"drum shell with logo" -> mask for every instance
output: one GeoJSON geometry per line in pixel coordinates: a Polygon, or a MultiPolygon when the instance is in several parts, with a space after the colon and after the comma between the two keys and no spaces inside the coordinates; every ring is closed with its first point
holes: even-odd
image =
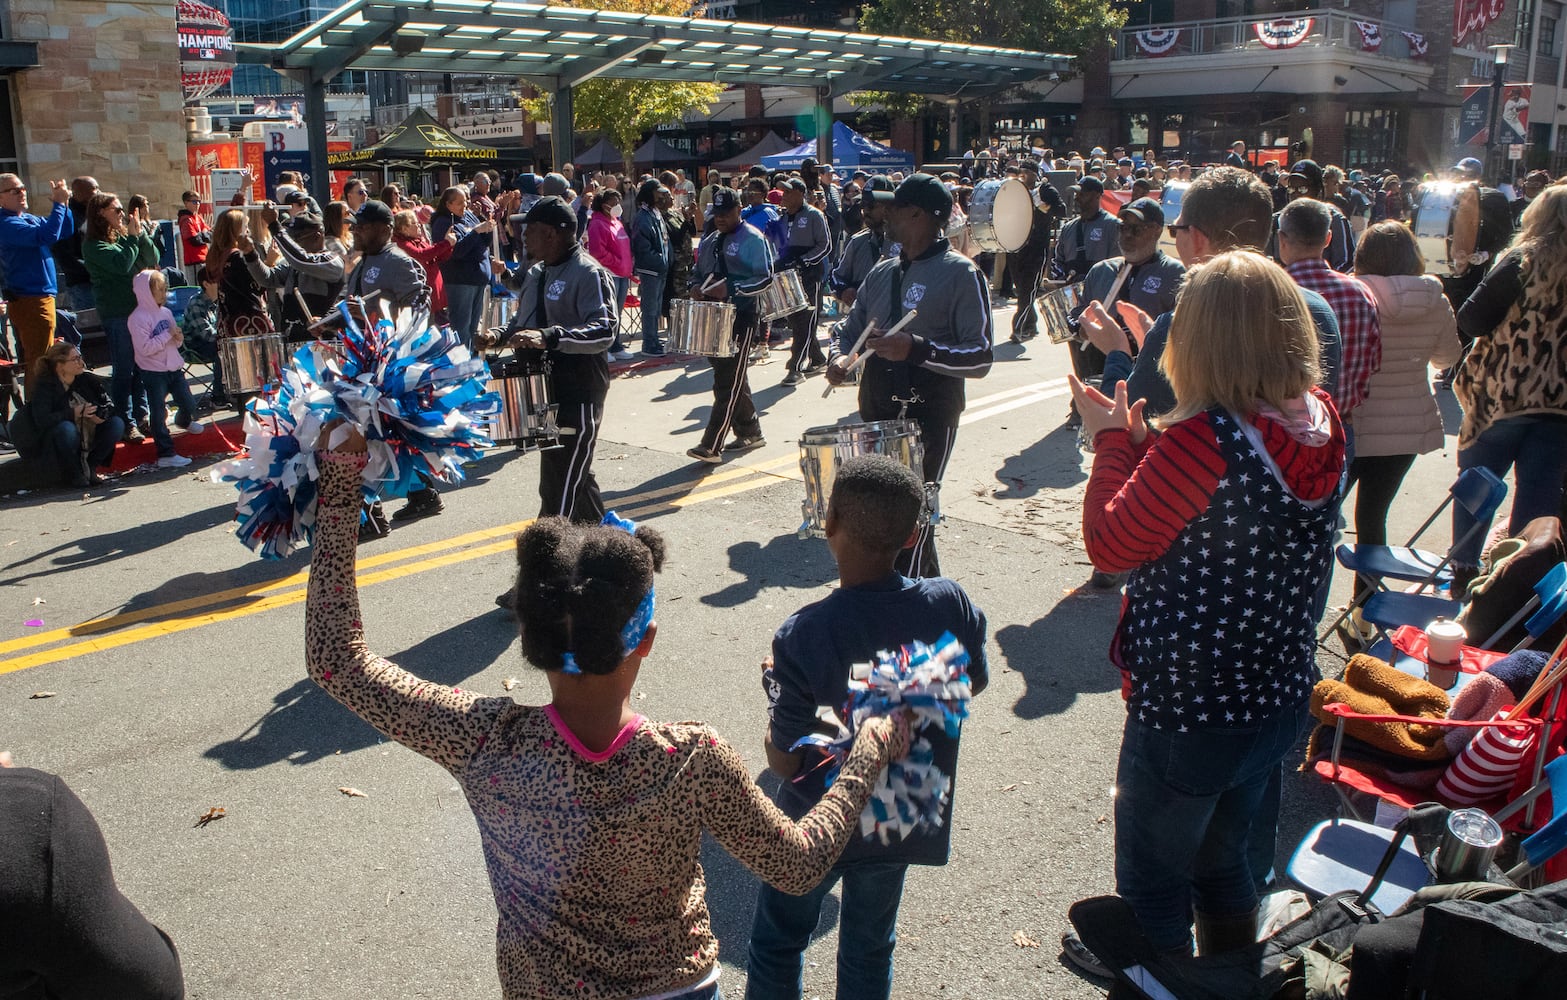
{"type": "Polygon", "coordinates": [[[1447,275],[1452,273],[1452,254],[1450,237],[1457,208],[1458,190],[1456,184],[1429,184],[1421,188],[1419,205],[1415,213],[1412,227],[1416,242],[1425,261],[1427,274],[1447,275]]]}
{"type": "Polygon", "coordinates": [[[759,314],[763,320],[777,319],[811,308],[800,274],[793,270],[784,270],[774,274],[772,283],[758,295],[759,314]]]}
{"type": "Polygon", "coordinates": [[[554,402],[549,378],[550,368],[547,362],[527,361],[513,358],[504,362],[491,358],[491,378],[486,385],[486,392],[496,393],[500,402],[499,411],[486,422],[487,434],[496,443],[515,443],[527,450],[542,450],[560,446],[560,430],[557,422],[558,406],[554,402]]]}
{"type": "Polygon", "coordinates": [[[1025,184],[1014,178],[986,180],[975,186],[969,205],[968,217],[970,241],[973,247],[986,252],[1010,252],[1018,250],[1026,243],[1033,219],[1034,197],[1025,184]]]}
{"type": "MultiPolygon", "coordinates": [[[[798,530],[801,537],[824,536],[829,495],[840,464],[853,457],[873,454],[889,456],[911,470],[923,480],[924,449],[918,423],[912,420],[903,419],[810,428],[803,432],[799,442],[801,452],[800,464],[806,486],[806,499],[802,502],[803,522],[798,530]]],[[[926,503],[919,523],[929,523],[934,507],[931,485],[926,486],[926,503]]]]}
{"type": "Polygon", "coordinates": [[[735,340],[736,307],[730,302],[692,299],[674,299],[671,303],[668,337],[668,351],[678,354],[691,354],[710,357],[731,357],[737,352],[738,346],[735,340]]]}
{"type": "Polygon", "coordinates": [[[288,358],[282,336],[275,333],[223,338],[218,341],[218,352],[223,374],[224,387],[231,392],[259,392],[266,386],[277,381],[282,367],[288,358]]]}

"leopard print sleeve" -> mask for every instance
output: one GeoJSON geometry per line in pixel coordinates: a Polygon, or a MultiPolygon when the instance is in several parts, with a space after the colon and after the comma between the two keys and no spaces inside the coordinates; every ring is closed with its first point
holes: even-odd
{"type": "Polygon", "coordinates": [[[693,760],[692,773],[698,784],[702,823],[723,848],[771,886],[791,895],[802,895],[817,885],[842,853],[857,830],[859,818],[877,778],[888,759],[893,730],[888,719],[874,719],[864,727],[828,793],[800,821],[792,821],[770,801],[752,779],[743,759],[733,748],[710,730],[693,760]]]}
{"type": "Polygon", "coordinates": [[[458,688],[427,682],[369,651],[364,639],[355,576],[355,553],[360,507],[360,476],[366,456],[322,452],[317,455],[320,472],[318,515],[306,604],[306,657],[308,673],[325,691],[386,736],[455,772],[462,770],[484,741],[500,713],[514,704],[508,699],[482,698],[458,688]]]}

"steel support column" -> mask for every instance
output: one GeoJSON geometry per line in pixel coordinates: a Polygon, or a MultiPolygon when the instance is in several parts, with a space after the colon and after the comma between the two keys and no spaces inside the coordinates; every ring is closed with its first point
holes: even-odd
{"type": "Polygon", "coordinates": [[[832,90],[829,86],[817,87],[815,93],[816,101],[814,112],[817,142],[817,150],[816,159],[821,166],[830,166],[833,162],[833,134],[832,90]]]}
{"type": "Polygon", "coordinates": [[[324,207],[331,201],[328,161],[328,139],[326,115],[326,80],[312,76],[306,87],[306,104],[304,114],[309,145],[309,156],[310,170],[306,185],[318,203],[324,207]]]}
{"type": "Polygon", "coordinates": [[[552,170],[559,171],[564,163],[569,162],[573,156],[574,116],[572,88],[569,84],[562,83],[553,93],[551,115],[551,128],[552,170]]]}

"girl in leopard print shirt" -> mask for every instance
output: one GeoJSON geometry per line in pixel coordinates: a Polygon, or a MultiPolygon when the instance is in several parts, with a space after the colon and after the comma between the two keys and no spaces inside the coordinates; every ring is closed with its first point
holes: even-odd
{"type": "Polygon", "coordinates": [[[802,894],[819,882],[847,844],[882,767],[907,751],[907,723],[880,718],[865,725],[828,796],[798,822],[790,821],[755,785],[743,760],[715,731],[700,723],[656,723],[632,712],[628,696],[657,631],[651,620],[653,575],[663,561],[663,540],[652,530],[573,526],[560,518],[540,521],[518,537],[517,603],[524,656],[548,675],[553,701],[539,708],[426,682],[371,652],[364,641],[354,574],[363,442],[357,435],[337,453],[320,452],[320,497],[306,615],[307,664],[313,680],[385,735],[442,765],[460,782],[477,821],[498,913],[497,960],[504,997],[591,1000],[717,997],[718,945],[710,924],[699,852],[703,829],[762,879],[787,893],[802,894]]]}

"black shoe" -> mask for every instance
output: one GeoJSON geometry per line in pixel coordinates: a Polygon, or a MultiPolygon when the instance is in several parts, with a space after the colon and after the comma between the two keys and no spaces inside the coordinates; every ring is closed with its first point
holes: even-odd
{"type": "Polygon", "coordinates": [[[362,543],[379,539],[385,537],[390,532],[379,527],[374,517],[369,517],[361,522],[358,532],[358,542],[362,543]]]}
{"type": "Polygon", "coordinates": [[[430,487],[408,494],[407,504],[392,515],[392,522],[396,524],[404,524],[428,517],[441,514],[445,508],[438,492],[430,487]]]}
{"type": "Polygon", "coordinates": [[[781,384],[785,386],[793,386],[801,384],[805,381],[806,377],[804,373],[797,371],[791,371],[781,380],[781,384]]]}
{"type": "Polygon", "coordinates": [[[1066,420],[1066,427],[1074,429],[1082,427],[1082,421],[1081,416],[1075,408],[1070,409],[1066,420]]]}
{"type": "Polygon", "coordinates": [[[1105,591],[1118,590],[1125,584],[1128,574],[1124,572],[1118,573],[1108,573],[1096,570],[1086,583],[1087,589],[1105,591]]]}
{"type": "Polygon", "coordinates": [[[1092,953],[1074,932],[1068,932],[1062,936],[1062,952],[1071,967],[1097,979],[1106,980],[1114,980],[1114,973],[1092,953]]]}
{"type": "Polygon", "coordinates": [[[703,463],[710,464],[718,464],[722,462],[722,457],[717,451],[713,451],[700,446],[697,446],[687,450],[686,454],[691,458],[703,463]]]}
{"type": "Polygon", "coordinates": [[[509,589],[495,598],[496,606],[511,612],[516,612],[515,593],[513,589],[509,589]]]}
{"type": "Polygon", "coordinates": [[[743,452],[765,447],[766,443],[765,438],[759,434],[738,437],[724,446],[723,451],[731,453],[743,452]]]}

